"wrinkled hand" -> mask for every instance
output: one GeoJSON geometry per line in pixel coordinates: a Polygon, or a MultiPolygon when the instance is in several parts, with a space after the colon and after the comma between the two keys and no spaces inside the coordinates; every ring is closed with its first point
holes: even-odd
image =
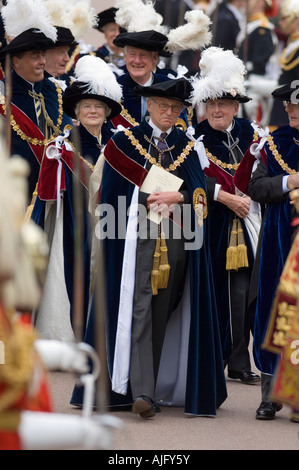
{"type": "Polygon", "coordinates": [[[150,195],[147,200],[147,209],[150,209],[160,213],[163,218],[168,218],[171,212],[173,212],[175,205],[180,203],[181,199],[181,193],[177,191],[167,191],[163,192],[157,192],[150,195]]]}

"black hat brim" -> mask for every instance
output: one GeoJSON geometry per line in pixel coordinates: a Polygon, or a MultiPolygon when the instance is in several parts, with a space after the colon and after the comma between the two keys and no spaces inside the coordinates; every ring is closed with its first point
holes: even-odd
{"type": "Polygon", "coordinates": [[[101,32],[103,32],[103,27],[109,23],[115,23],[115,15],[117,11],[117,8],[113,7],[98,13],[97,18],[97,24],[93,27],[96,29],[100,31],[101,32]]]}
{"type": "Polygon", "coordinates": [[[129,46],[149,51],[156,52],[160,55],[165,57],[169,57],[173,54],[164,49],[168,40],[167,36],[163,35],[163,34],[153,30],[146,30],[148,31],[134,32],[129,32],[121,33],[115,38],[113,42],[117,47],[124,48],[125,46],[129,46]]]}
{"type": "Polygon", "coordinates": [[[137,94],[146,98],[153,97],[161,97],[175,100],[179,101],[186,106],[190,106],[190,98],[192,87],[189,81],[182,77],[178,79],[172,79],[157,83],[151,86],[143,86],[139,85],[134,87],[133,91],[137,94]]]}
{"type": "Polygon", "coordinates": [[[59,26],[55,26],[57,30],[57,41],[54,43],[52,48],[62,47],[63,46],[69,46],[69,48],[73,47],[76,43],[75,39],[70,29],[68,28],[63,27],[59,26]]]}
{"type": "Polygon", "coordinates": [[[293,82],[288,83],[277,88],[272,92],[272,96],[276,99],[278,100],[290,102],[294,102],[298,103],[299,101],[299,87],[294,86],[296,82],[297,81],[293,81],[293,82]]]}
{"type": "Polygon", "coordinates": [[[242,96],[238,94],[234,95],[231,95],[230,93],[226,93],[217,99],[227,99],[235,101],[237,101],[240,103],[246,103],[252,100],[251,99],[251,98],[246,96],[242,96]]]}
{"type": "Polygon", "coordinates": [[[87,92],[88,84],[84,82],[73,82],[73,84],[66,88],[63,97],[63,109],[66,114],[73,119],[77,118],[75,111],[76,106],[81,100],[86,99],[95,99],[104,103],[111,109],[110,113],[107,117],[107,119],[111,119],[115,117],[120,113],[122,108],[121,104],[103,95],[94,94],[87,92]]]}
{"type": "Polygon", "coordinates": [[[7,46],[0,50],[0,57],[4,57],[8,54],[12,56],[22,52],[42,50],[47,50],[52,48],[55,44],[51,39],[44,35],[45,34],[32,28],[23,32],[14,38],[7,46]]]}

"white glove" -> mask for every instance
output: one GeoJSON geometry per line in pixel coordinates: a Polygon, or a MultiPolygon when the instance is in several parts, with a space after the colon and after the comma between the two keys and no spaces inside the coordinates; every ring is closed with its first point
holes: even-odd
{"type": "Polygon", "coordinates": [[[59,370],[67,372],[74,372],[82,374],[89,372],[88,357],[84,351],[80,350],[76,344],[70,344],[55,340],[49,340],[39,339],[35,341],[35,346],[46,368],[50,370],[59,370]]]}
{"type": "Polygon", "coordinates": [[[247,89],[248,96],[250,96],[254,93],[261,97],[267,98],[271,98],[271,94],[276,87],[277,89],[278,83],[277,85],[277,80],[273,79],[266,78],[260,75],[255,74],[251,74],[248,79],[247,81],[246,79],[245,85],[247,89]]]}
{"type": "Polygon", "coordinates": [[[18,431],[21,441],[23,450],[64,450],[78,448],[82,448],[88,450],[96,450],[111,449],[113,440],[113,429],[121,429],[123,423],[116,418],[106,415],[102,415],[97,418],[85,418],[80,416],[56,413],[52,413],[23,411],[21,414],[21,419],[18,431]]]}

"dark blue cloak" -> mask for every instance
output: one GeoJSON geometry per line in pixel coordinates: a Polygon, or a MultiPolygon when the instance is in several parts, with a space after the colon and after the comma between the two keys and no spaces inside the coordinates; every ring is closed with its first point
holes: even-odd
{"type": "MultiPolygon", "coordinates": [[[[210,265],[209,248],[205,240],[201,249],[190,250],[189,256],[190,281],[192,288],[190,289],[191,319],[189,338],[187,375],[185,403],[185,412],[196,415],[215,415],[218,407],[224,402],[227,397],[219,330],[210,265]]],[[[123,254],[125,239],[104,239],[103,247],[105,256],[107,305],[106,319],[107,355],[109,375],[112,375],[120,293],[123,254]]],[[[101,192],[101,204],[110,204],[117,208],[118,196],[125,196],[126,204],[124,211],[129,207],[135,186],[105,161],[103,173],[101,192]]],[[[191,200],[196,187],[206,189],[205,178],[196,152],[192,151],[179,167],[180,176],[184,179],[191,200]]],[[[115,146],[143,167],[146,159],[132,145],[123,132],[119,132],[112,138],[115,146]]],[[[175,129],[169,136],[167,140],[169,147],[175,145],[172,155],[175,160],[188,143],[188,139],[182,131],[175,129]]],[[[144,134],[151,138],[152,128],[144,121],[138,126],[133,128],[132,132],[144,148],[148,149],[148,144],[144,138],[144,134]]],[[[127,395],[120,395],[110,390],[110,405],[129,404],[132,400],[129,386],[127,395]]],[[[90,343],[94,344],[93,316],[95,312],[92,310],[86,337],[90,343]]],[[[194,231],[197,225],[197,218],[192,208],[191,230],[194,231]]],[[[72,399],[74,404],[80,400],[80,391],[75,390],[72,399]]],[[[119,227],[116,220],[116,234],[119,227]]]]}
{"type": "MultiPolygon", "coordinates": [[[[259,278],[255,319],[254,337],[253,346],[253,353],[256,366],[262,372],[273,375],[278,356],[262,348],[262,346],[269,321],[273,303],[281,274],[291,247],[292,241],[293,229],[291,225],[292,215],[289,196],[287,193],[281,201],[269,202],[267,206],[263,228],[259,273],[259,278]]],[[[293,138],[299,139],[299,131],[289,126],[283,126],[272,133],[277,150],[281,154],[284,161],[290,168],[298,171],[299,155],[299,146],[295,144],[293,138]]],[[[278,175],[287,175],[288,173],[284,171],[275,158],[267,143],[264,147],[267,159],[266,162],[269,177],[274,177],[278,175]]]]}

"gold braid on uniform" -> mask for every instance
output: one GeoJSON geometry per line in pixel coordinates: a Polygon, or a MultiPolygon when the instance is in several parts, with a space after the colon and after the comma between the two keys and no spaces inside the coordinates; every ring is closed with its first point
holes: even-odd
{"type": "MultiPolygon", "coordinates": [[[[298,56],[295,60],[294,57],[299,48],[295,48],[288,56],[287,53],[287,48],[285,48],[282,53],[280,59],[280,65],[283,70],[288,71],[294,69],[299,63],[299,58],[298,56]]],[[[299,38],[299,33],[295,33],[295,34],[291,36],[289,43],[290,43],[299,38]]]]}
{"type": "Polygon", "coordinates": [[[37,338],[37,334],[31,327],[18,322],[11,322],[11,331],[7,334],[1,332],[0,336],[3,340],[5,348],[5,364],[0,367],[0,383],[5,386],[0,395],[0,413],[10,408],[22,395],[28,387],[35,365],[34,348],[33,350],[34,343],[37,338]]]}

